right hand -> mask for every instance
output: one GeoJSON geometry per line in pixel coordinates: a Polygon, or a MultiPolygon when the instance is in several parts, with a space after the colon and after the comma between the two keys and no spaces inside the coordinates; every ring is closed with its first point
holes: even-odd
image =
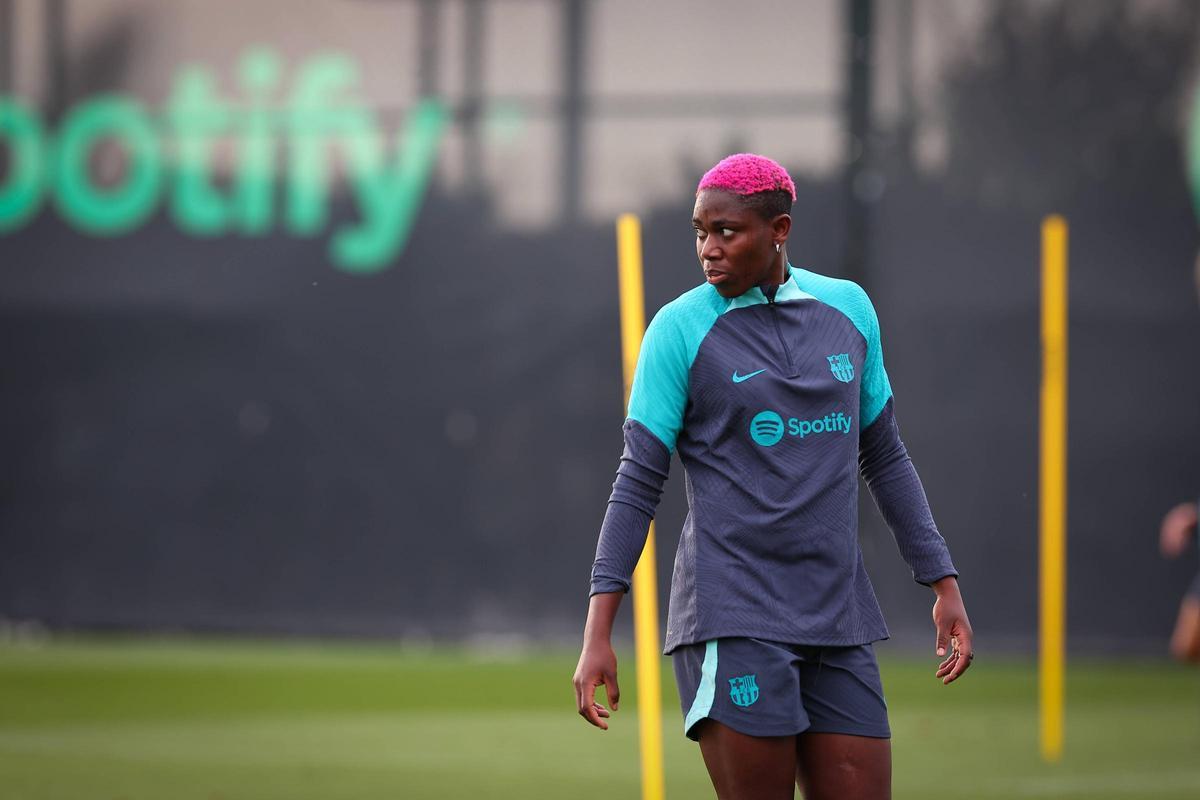
{"type": "Polygon", "coordinates": [[[591,724],[604,730],[608,730],[608,724],[605,720],[610,717],[610,711],[595,700],[595,691],[601,684],[605,687],[609,702],[612,711],[617,711],[619,706],[619,688],[617,682],[617,661],[614,650],[608,641],[602,642],[585,642],[573,679],[576,697],[578,713],[591,724]]]}
{"type": "Polygon", "coordinates": [[[1197,505],[1193,503],[1183,503],[1173,508],[1167,513],[1162,522],[1160,536],[1160,547],[1163,554],[1168,557],[1176,557],[1184,551],[1191,536],[1197,525],[1197,505]]]}

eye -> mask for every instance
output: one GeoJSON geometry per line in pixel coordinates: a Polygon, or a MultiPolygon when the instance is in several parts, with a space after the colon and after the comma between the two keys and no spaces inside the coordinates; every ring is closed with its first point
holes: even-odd
{"type": "Polygon", "coordinates": [[[698,239],[703,239],[705,236],[705,232],[700,227],[694,228],[694,232],[698,239]]]}
{"type": "Polygon", "coordinates": [[[721,229],[721,233],[725,238],[729,238],[734,234],[733,230],[726,227],[721,229]]]}

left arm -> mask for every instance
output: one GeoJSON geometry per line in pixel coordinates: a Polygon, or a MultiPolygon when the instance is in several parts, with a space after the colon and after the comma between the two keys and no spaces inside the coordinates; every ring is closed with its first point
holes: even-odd
{"type": "Polygon", "coordinates": [[[860,471],[885,521],[895,537],[902,556],[912,569],[914,580],[930,587],[940,578],[959,575],[951,560],[947,545],[934,523],[925,492],[914,466],[900,437],[893,411],[893,401],[888,399],[882,410],[871,424],[859,434],[859,465],[860,471]]]}
{"type": "Polygon", "coordinates": [[[972,632],[958,586],[958,573],[952,562],[946,543],[935,525],[923,487],[899,434],[890,384],[884,367],[878,319],[867,295],[858,288],[857,325],[868,342],[860,387],[860,412],[862,416],[859,443],[859,463],[860,471],[916,580],[933,588],[937,596],[933,609],[933,617],[936,629],[936,654],[946,657],[935,674],[946,683],[952,682],[968,668],[973,657],[972,632]]]}
{"type": "Polygon", "coordinates": [[[947,684],[958,678],[970,665],[973,658],[972,631],[958,586],[957,575],[945,541],[936,528],[923,487],[899,434],[889,399],[875,421],[860,433],[860,471],[917,582],[930,586],[937,595],[932,611],[936,632],[936,652],[939,657],[946,656],[935,674],[947,684]]]}

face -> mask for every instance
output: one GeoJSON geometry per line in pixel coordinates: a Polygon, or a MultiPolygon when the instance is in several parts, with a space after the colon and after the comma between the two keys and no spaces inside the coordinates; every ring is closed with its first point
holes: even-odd
{"type": "Polygon", "coordinates": [[[755,286],[783,282],[784,256],[775,250],[775,243],[784,241],[790,228],[790,217],[784,214],[772,221],[764,220],[754,209],[747,207],[739,196],[729,192],[709,189],[698,194],[694,210],[693,225],[696,232],[696,250],[707,281],[725,298],[737,297],[755,286]]]}

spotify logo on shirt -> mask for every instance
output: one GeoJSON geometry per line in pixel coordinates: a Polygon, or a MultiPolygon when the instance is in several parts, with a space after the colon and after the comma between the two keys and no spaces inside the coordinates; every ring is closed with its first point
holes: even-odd
{"type": "Polygon", "coordinates": [[[755,415],[750,424],[750,436],[755,443],[764,447],[770,447],[779,443],[785,434],[802,439],[810,435],[832,433],[848,434],[853,426],[851,417],[841,412],[830,414],[820,418],[809,420],[801,420],[794,417],[784,420],[780,414],[770,410],[765,410],[755,415]]]}
{"type": "Polygon", "coordinates": [[[765,410],[756,415],[751,422],[750,431],[752,439],[758,444],[765,447],[769,447],[778,443],[782,438],[784,430],[784,423],[782,417],[774,411],[765,410]]]}

